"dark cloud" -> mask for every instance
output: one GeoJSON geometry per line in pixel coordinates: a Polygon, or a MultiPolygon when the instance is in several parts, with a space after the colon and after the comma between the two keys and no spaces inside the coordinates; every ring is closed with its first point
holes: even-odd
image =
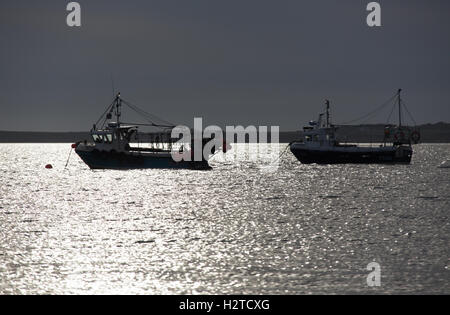
{"type": "MultiPolygon", "coordinates": [[[[370,111],[392,95],[398,87],[403,87],[405,101],[419,123],[450,120],[450,65],[449,22],[450,2],[443,0],[381,1],[383,27],[374,29],[365,25],[367,1],[343,1],[323,0],[291,1],[235,0],[219,1],[197,0],[161,1],[79,1],[82,8],[82,28],[69,28],[65,23],[67,1],[2,1],[0,5],[0,35],[3,41],[0,56],[1,115],[0,130],[87,130],[111,99],[111,75],[123,96],[151,112],[177,123],[191,124],[194,116],[204,116],[208,124],[253,124],[280,125],[282,130],[293,130],[317,115],[325,98],[332,99],[335,121],[346,121],[370,111]]],[[[387,117],[380,116],[377,122],[383,122],[387,117]]]]}

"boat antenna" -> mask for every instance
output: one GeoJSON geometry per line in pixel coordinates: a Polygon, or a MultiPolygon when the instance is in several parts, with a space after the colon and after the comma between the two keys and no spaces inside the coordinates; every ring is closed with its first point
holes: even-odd
{"type": "Polygon", "coordinates": [[[401,93],[402,89],[398,89],[398,102],[399,118],[399,127],[403,126],[402,125],[401,116],[401,93]]]}

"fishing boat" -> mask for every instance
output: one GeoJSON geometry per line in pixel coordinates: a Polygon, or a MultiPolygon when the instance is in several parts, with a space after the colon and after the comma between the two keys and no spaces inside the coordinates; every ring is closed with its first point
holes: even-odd
{"type": "Polygon", "coordinates": [[[330,120],[330,102],[326,99],[326,109],[325,113],[320,114],[317,121],[311,121],[308,126],[304,127],[301,140],[290,143],[290,150],[299,161],[306,164],[314,163],[321,164],[365,163],[410,163],[413,155],[412,143],[417,143],[420,139],[420,134],[418,130],[402,125],[401,110],[402,102],[400,92],[401,94],[401,88],[392,99],[397,99],[399,114],[399,122],[397,126],[389,125],[385,126],[383,143],[376,146],[364,146],[353,144],[346,144],[340,143],[336,137],[336,131],[338,127],[332,124],[330,120]]]}
{"type": "MultiPolygon", "coordinates": [[[[200,161],[184,160],[176,161],[173,157],[174,150],[173,146],[176,139],[171,139],[171,131],[175,126],[169,123],[155,122],[155,116],[122,99],[119,92],[112,102],[93,126],[90,132],[90,138],[76,143],[72,145],[79,157],[92,169],[145,169],[149,168],[166,169],[184,169],[207,170],[211,168],[208,162],[209,156],[202,157],[200,161]],[[121,122],[121,109],[123,104],[132,109],[137,113],[146,117],[149,123],[143,124],[121,122]],[[143,134],[138,133],[138,127],[146,126],[158,129],[158,132],[143,134]],[[145,136],[147,140],[147,146],[139,145],[145,136]]],[[[187,150],[193,152],[194,148],[194,142],[189,146],[182,146],[176,150],[180,154],[187,150]]],[[[202,138],[203,145],[210,139],[202,138]]]]}

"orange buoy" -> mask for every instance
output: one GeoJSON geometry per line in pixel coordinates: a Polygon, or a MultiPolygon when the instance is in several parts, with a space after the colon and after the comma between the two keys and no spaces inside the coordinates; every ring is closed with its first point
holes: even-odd
{"type": "Polygon", "coordinates": [[[74,142],[71,146],[71,148],[75,149],[77,146],[76,142],[75,144],[74,142]]]}
{"type": "Polygon", "coordinates": [[[47,169],[52,169],[53,168],[51,164],[48,164],[44,167],[47,169]]]}

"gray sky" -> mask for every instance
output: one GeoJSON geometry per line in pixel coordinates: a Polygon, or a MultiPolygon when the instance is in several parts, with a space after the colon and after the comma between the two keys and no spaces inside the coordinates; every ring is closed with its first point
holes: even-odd
{"type": "MultiPolygon", "coordinates": [[[[279,125],[282,130],[297,130],[323,110],[323,102],[326,97],[332,101],[334,123],[344,122],[363,115],[381,104],[400,88],[404,89],[404,100],[418,123],[450,121],[450,0],[379,0],[382,8],[382,28],[369,28],[366,23],[368,0],[234,0],[80,1],[82,13],[80,29],[66,26],[66,6],[69,1],[13,1],[1,0],[0,5],[0,36],[2,43],[0,54],[0,130],[61,131],[87,131],[112,99],[111,75],[122,96],[148,111],[175,123],[192,125],[194,117],[204,117],[206,124],[233,125],[279,125]]],[[[390,108],[369,122],[386,122],[390,108]]]]}

